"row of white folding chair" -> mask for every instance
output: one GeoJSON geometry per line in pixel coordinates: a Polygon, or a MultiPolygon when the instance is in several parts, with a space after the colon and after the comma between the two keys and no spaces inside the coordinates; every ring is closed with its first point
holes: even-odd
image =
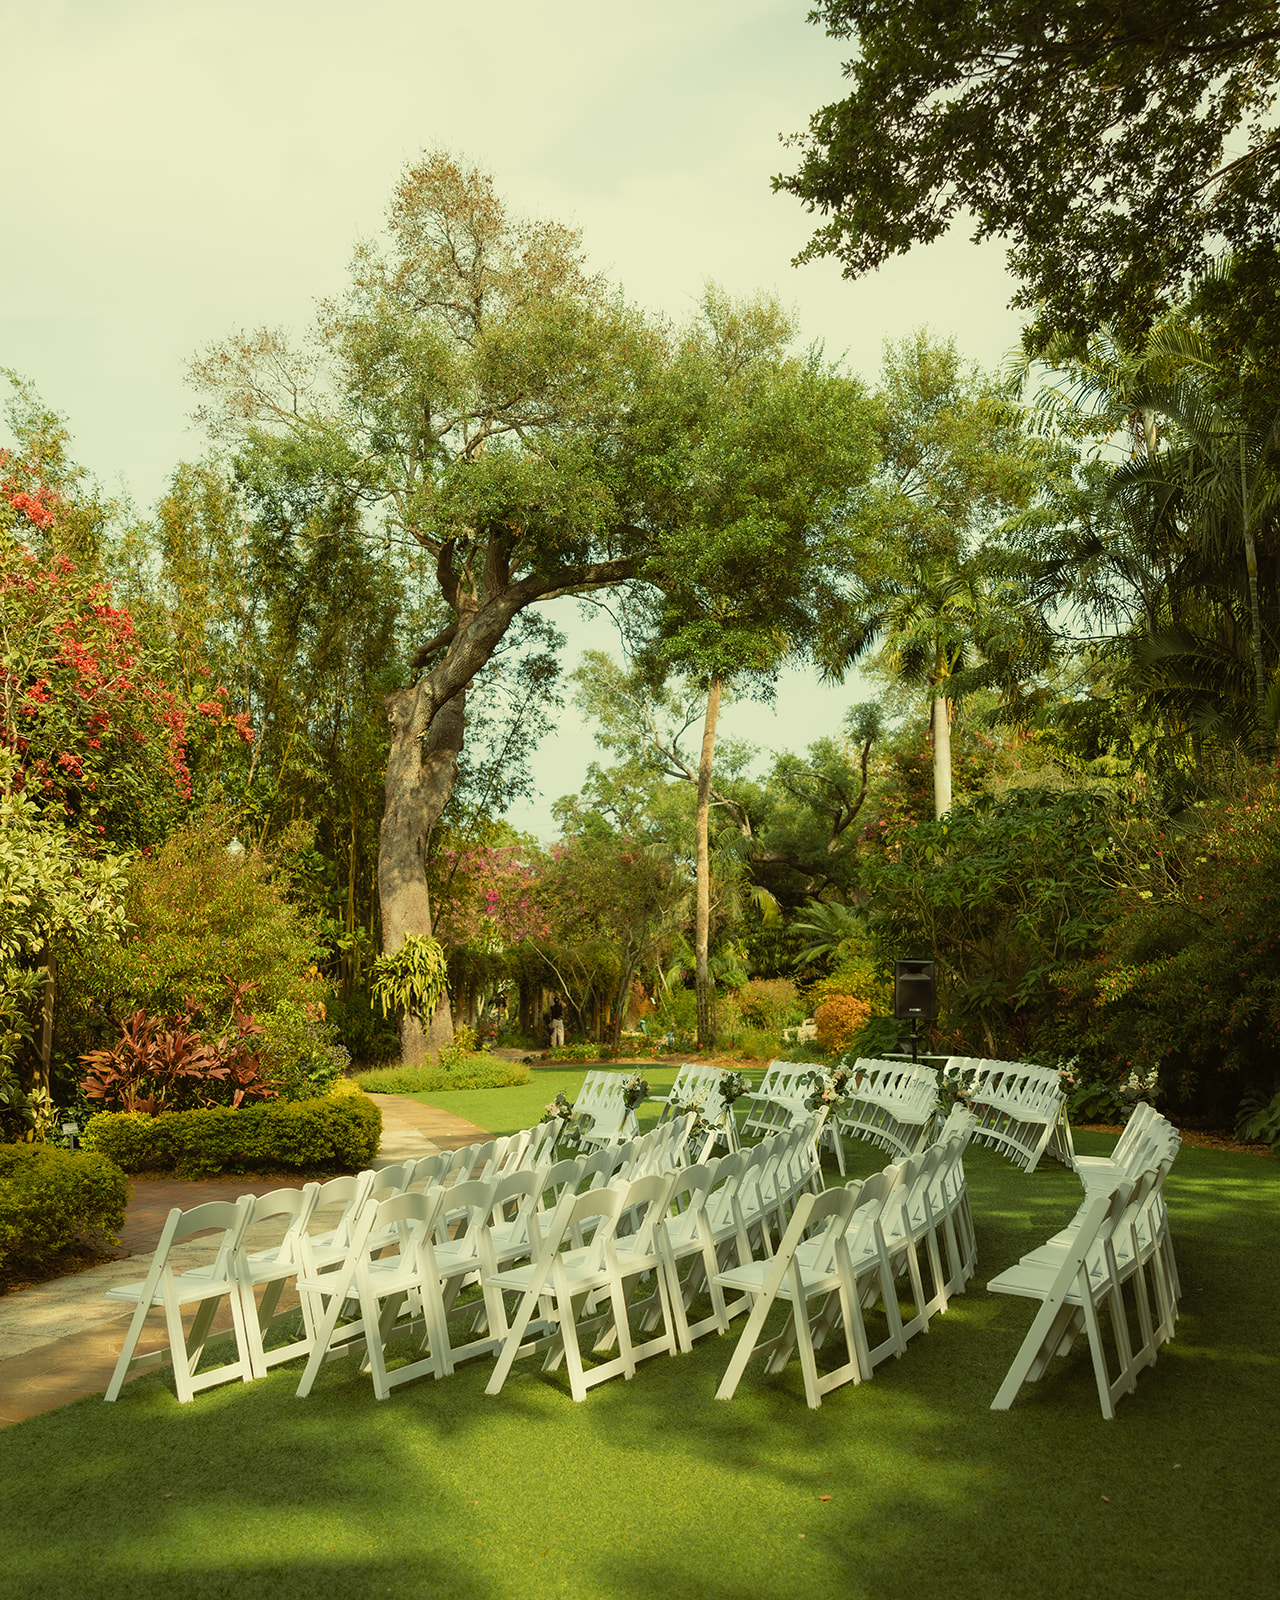
{"type": "Polygon", "coordinates": [[[721,1272],[715,1281],[721,1291],[739,1289],[755,1303],[717,1397],[730,1399],[753,1353],[767,1354],[767,1372],[781,1371],[798,1345],[809,1406],[818,1407],[822,1395],[840,1384],[870,1379],[875,1366],[889,1355],[901,1356],[914,1333],[927,1331],[931,1316],[946,1309],[950,1295],[963,1291],[973,1270],[972,1228],[963,1169],[968,1118],[964,1113],[949,1120],[947,1136],[924,1151],[857,1184],[802,1197],[772,1261],[764,1256],[721,1272]],[[843,1365],[819,1377],[814,1356],[838,1320],[844,1331],[847,1359],[843,1365]],[[783,1332],[762,1347],[757,1341],[774,1301],[780,1298],[791,1304],[783,1332]],[[864,1315],[876,1305],[882,1306],[887,1332],[875,1347],[869,1343],[864,1315]],[[913,1310],[909,1319],[902,1316],[895,1279],[905,1273],[909,1279],[913,1310]],[[811,1322],[807,1302],[819,1297],[824,1303],[816,1322],[811,1322]],[[923,1246],[929,1278],[927,1293],[918,1253],[923,1246]]]}
{"type": "Polygon", "coordinates": [[[272,1366],[309,1352],[315,1333],[307,1300],[302,1301],[302,1336],[267,1349],[266,1336],[273,1327],[297,1319],[295,1308],[279,1309],[285,1287],[300,1271],[313,1274],[333,1269],[350,1251],[355,1223],[371,1195],[391,1196],[415,1182],[441,1178],[459,1159],[447,1153],[296,1188],[283,1188],[258,1197],[246,1195],[225,1215],[208,1207],[171,1211],[154,1253],[148,1280],[107,1291],[110,1298],[132,1302],[137,1307],[106,1397],[113,1401],[131,1368],[172,1362],[179,1399],[185,1401],[200,1389],[238,1377],[262,1377],[272,1366]],[[235,1358],[196,1376],[216,1311],[224,1297],[230,1304],[235,1358]],[[215,1227],[224,1231],[211,1263],[176,1273],[170,1255],[175,1245],[215,1227]],[[150,1356],[136,1357],[136,1347],[149,1309],[164,1308],[168,1343],[150,1356]],[[246,1235],[268,1223],[279,1224],[279,1237],[270,1247],[254,1251],[245,1248],[246,1235]],[[343,1208],[331,1228],[310,1232],[313,1216],[339,1206],[343,1208]],[[181,1310],[198,1307],[190,1329],[183,1330],[181,1310]]]}
{"type": "Polygon", "coordinates": [[[740,1148],[739,1128],[733,1111],[720,1093],[720,1084],[726,1075],[725,1070],[715,1066],[686,1065],[681,1067],[669,1096],[659,1098],[665,1103],[660,1122],[675,1114],[677,1107],[691,1105],[697,1107],[705,1125],[698,1137],[698,1149],[692,1153],[697,1161],[706,1160],[721,1144],[730,1153],[740,1148]]]}
{"type": "Polygon", "coordinates": [[[810,1092],[808,1078],[814,1070],[813,1063],[799,1063],[775,1060],[770,1062],[759,1089],[749,1096],[750,1103],[742,1129],[743,1133],[765,1133],[789,1126],[805,1111],[804,1103],[810,1092]]]}
{"type": "Polygon", "coordinates": [[[772,1253],[774,1232],[785,1233],[789,1213],[803,1192],[818,1182],[814,1145],[819,1118],[811,1118],[807,1125],[770,1138],[753,1147],[687,1168],[678,1178],[672,1201],[678,1210],[667,1222],[673,1306],[680,1348],[687,1349],[706,1332],[726,1332],[731,1320],[748,1306],[744,1297],[729,1305],[715,1284],[716,1274],[731,1260],[742,1264],[752,1258],[752,1238],[763,1255],[772,1253]],[[704,1292],[710,1296],[711,1311],[690,1322],[689,1314],[696,1299],[704,1292]]]}
{"type": "MultiPolygon", "coordinates": [[[[384,1397],[392,1384],[431,1369],[438,1376],[451,1372],[457,1361],[494,1351],[506,1333],[502,1298],[486,1286],[480,1302],[459,1301],[459,1293],[473,1282],[487,1285],[489,1277],[519,1261],[536,1258],[561,1206],[573,1201],[582,1187],[633,1186],[653,1163],[678,1154],[692,1119],[683,1119],[630,1144],[536,1169],[526,1168],[456,1183],[446,1191],[426,1221],[413,1209],[395,1208],[390,1190],[375,1193],[368,1205],[373,1212],[381,1199],[386,1208],[360,1232],[340,1279],[328,1274],[308,1276],[300,1287],[317,1334],[299,1393],[308,1392],[320,1364],[364,1347],[379,1397],[384,1397]],[[424,1340],[439,1351],[388,1378],[382,1359],[371,1350],[372,1302],[399,1297],[393,1313],[378,1312],[379,1349],[393,1330],[423,1328],[424,1340]],[[469,1324],[469,1336],[458,1342],[449,1325],[460,1320],[469,1324]],[[440,1291],[417,1277],[433,1263],[440,1291]],[[338,1320],[347,1306],[358,1303],[361,1313],[339,1327],[338,1320]],[[425,1245],[409,1236],[425,1226],[430,1237],[425,1245]],[[367,1258],[380,1256],[394,1265],[367,1267],[367,1258]],[[423,1303],[435,1307],[433,1316],[417,1316],[423,1303]]],[[[570,1237],[574,1248],[586,1247],[582,1237],[570,1237]]]]}
{"type": "Polygon", "coordinates": [[[934,1125],[937,1091],[935,1075],[930,1069],[918,1065],[862,1058],[855,1062],[847,1099],[834,1116],[833,1143],[842,1177],[845,1169],[841,1135],[848,1133],[866,1139],[899,1159],[913,1155],[927,1143],[934,1125]]]}
{"type": "MultiPolygon", "coordinates": [[[[171,1214],[146,1281],[113,1290],[113,1297],[134,1302],[137,1308],[107,1397],[114,1400],[131,1366],[162,1361],[171,1350],[181,1400],[212,1383],[263,1375],[269,1367],[302,1354],[315,1355],[324,1315],[335,1307],[334,1326],[346,1301],[335,1276],[347,1267],[348,1284],[355,1284],[356,1260],[362,1255],[397,1260],[407,1250],[412,1257],[412,1232],[422,1221],[413,1207],[398,1210],[389,1203],[415,1186],[440,1193],[437,1246],[451,1267],[460,1265],[465,1251],[447,1236],[471,1231],[458,1225],[503,1178],[516,1180],[505,1200],[524,1194],[534,1210],[546,1210],[568,1191],[612,1180],[620,1168],[628,1180],[678,1163],[692,1118],[685,1118],[654,1131],[642,1140],[557,1167],[502,1172],[503,1161],[525,1159],[536,1146],[528,1135],[345,1177],[227,1204],[171,1214]],[[231,1303],[236,1359],[195,1378],[214,1314],[223,1297],[231,1303]],[[213,1264],[176,1274],[168,1257],[173,1244],[215,1226],[224,1230],[213,1264]],[[267,1351],[264,1338],[271,1326],[296,1313],[277,1310],[285,1283],[301,1275],[309,1289],[301,1294],[302,1336],[267,1351]],[[170,1349],[145,1358],[134,1357],[139,1335],[150,1307],[165,1309],[170,1349]],[[242,1241],[249,1226],[278,1219],[285,1223],[280,1240],[267,1250],[246,1253],[242,1241]],[[308,1231],[314,1213],[337,1205],[343,1208],[335,1225],[318,1234],[308,1231]],[[198,1307],[191,1333],[183,1335],[181,1309],[198,1307]],[[548,1177],[553,1179],[551,1203],[544,1200],[548,1177]],[[477,1179],[463,1175],[478,1171],[490,1175],[477,1179]]],[[[367,1333],[362,1323],[335,1340],[333,1327],[323,1340],[325,1354],[343,1353],[367,1333]]],[[[374,1283],[394,1285],[398,1281],[390,1267],[367,1273],[366,1300],[374,1283]]],[[[450,1289],[449,1310],[468,1277],[461,1270],[444,1274],[450,1289]]],[[[467,1271],[479,1277],[478,1251],[467,1271]]],[[[787,1194],[787,1185],[774,1180],[771,1191],[787,1194]]],[[[756,1161],[767,1162],[772,1152],[764,1148],[756,1161]]],[[[385,1389],[385,1373],[375,1381],[385,1389]]]]}
{"type": "MultiPolygon", "coordinates": [[[[1131,1121],[1138,1120],[1138,1128],[1131,1138],[1127,1127],[1111,1158],[1081,1158],[1090,1163],[1078,1171],[1088,1196],[1096,1191],[1108,1192],[1121,1182],[1135,1182],[1146,1169],[1157,1169],[1164,1173],[1169,1169],[1181,1145],[1181,1136],[1177,1128],[1148,1105],[1140,1118],[1137,1107],[1131,1121]]],[[[1175,1303],[1181,1291],[1170,1231],[1162,1181],[1157,1185],[1152,1198],[1156,1229],[1161,1245],[1162,1260],[1171,1281],[1175,1303]]]]}
{"type": "Polygon", "coordinates": [[[1075,1172],[1087,1189],[1094,1187],[1113,1187],[1115,1182],[1130,1177],[1148,1163],[1147,1152],[1153,1147],[1158,1148],[1171,1137],[1181,1138],[1172,1124],[1147,1102],[1141,1100],[1134,1107],[1116,1144],[1109,1156],[1077,1156],[1075,1172]]]}
{"type": "Polygon", "coordinates": [[[684,1063],[680,1067],[668,1094],[648,1098],[665,1106],[661,1116],[665,1120],[675,1106],[696,1101],[701,1104],[704,1116],[709,1120],[719,1098],[718,1087],[724,1069],[702,1063],[684,1063]]]}
{"type": "Polygon", "coordinates": [[[1114,1418],[1116,1400],[1134,1388],[1140,1371],[1155,1361],[1159,1345],[1172,1338],[1177,1315],[1178,1287],[1163,1198],[1164,1180],[1172,1161],[1171,1157],[1110,1191],[1090,1189],[1070,1227],[987,1284],[990,1291],[1040,1300],[1040,1308],[991,1407],[1008,1410],[1022,1382],[1041,1379],[1054,1356],[1067,1354],[1081,1331],[1086,1331],[1103,1417],[1114,1418]],[[1104,1307],[1109,1314],[1110,1346],[1099,1313],[1104,1307]],[[1126,1289],[1133,1303],[1133,1319],[1129,1313],[1126,1289]]]}
{"type": "Polygon", "coordinates": [[[639,1178],[629,1185],[614,1185],[566,1198],[557,1209],[539,1247],[527,1264],[491,1273],[485,1287],[499,1296],[515,1295],[515,1311],[505,1331],[486,1393],[499,1394],[517,1358],[544,1354],[544,1371],[566,1364],[573,1400],[582,1401],[589,1389],[614,1376],[633,1377],[638,1361],[661,1353],[674,1354],[678,1351],[671,1314],[669,1284],[660,1239],[676,1173],[639,1178]],[[618,1356],[584,1369],[580,1341],[582,1332],[594,1337],[596,1353],[618,1346],[618,1356]],[[637,1313],[642,1320],[655,1308],[661,1332],[638,1340],[631,1324],[637,1313]],[[618,1236],[619,1221],[626,1214],[639,1215],[630,1235],[618,1236]],[[652,1284],[639,1302],[631,1298],[646,1277],[652,1284]]]}
{"type": "Polygon", "coordinates": [[[926,1330],[931,1316],[946,1311],[951,1295],[963,1293],[976,1268],[976,1245],[962,1157],[972,1127],[972,1116],[957,1107],[946,1124],[943,1135],[926,1149],[851,1186],[861,1202],[876,1199],[883,1202],[882,1226],[898,1275],[908,1275],[916,1313],[906,1326],[907,1336],[926,1330]],[[923,1247],[930,1284],[926,1294],[919,1252],[923,1247]]]}
{"type": "Polygon", "coordinates": [[[293,1310],[277,1310],[284,1288],[300,1269],[319,1270],[346,1256],[355,1217],[373,1189],[377,1175],[369,1170],[359,1175],[277,1190],[259,1197],[245,1195],[236,1202],[213,1202],[190,1210],[172,1209],[161,1233],[146,1280],[108,1290],[108,1297],[134,1303],[136,1309],[105,1398],[115,1400],[131,1368],[172,1363],[179,1401],[188,1401],[198,1390],[239,1377],[245,1381],[308,1349],[312,1330],[305,1325],[303,1337],[267,1351],[264,1338],[270,1328],[295,1316],[293,1310]],[[230,1303],[234,1358],[196,1375],[218,1306],[224,1298],[230,1303]],[[222,1228],[212,1262],[177,1272],[171,1255],[176,1246],[197,1235],[222,1228]],[[136,1349],[149,1309],[164,1309],[168,1344],[156,1352],[138,1358],[136,1349]],[[269,1222],[283,1223],[277,1243],[253,1252],[244,1247],[247,1232],[269,1222]],[[334,1228],[312,1235],[308,1227],[317,1211],[343,1207],[334,1228]],[[190,1330],[183,1330],[182,1310],[197,1307],[190,1330]]]}
{"type": "Polygon", "coordinates": [[[1073,1168],[1075,1159],[1065,1108],[1065,1097],[1057,1070],[1029,1064],[977,1058],[950,1057],[944,1070],[950,1076],[959,1078],[969,1090],[971,1106],[978,1120],[973,1138],[1001,1152],[1029,1173],[1046,1151],[1073,1168]]]}
{"type": "Polygon", "coordinates": [[[728,1156],[721,1163],[633,1179],[624,1189],[616,1177],[607,1187],[624,1196],[615,1209],[597,1206],[590,1194],[562,1202],[537,1254],[527,1265],[493,1274],[488,1287],[522,1295],[487,1392],[498,1394],[518,1356],[545,1352],[547,1368],[567,1362],[574,1399],[581,1399],[588,1388],[619,1373],[631,1377],[637,1361],[653,1354],[690,1349],[693,1337],[714,1327],[723,1332],[737,1308],[728,1307],[715,1284],[720,1244],[730,1241],[740,1256],[751,1254],[747,1238],[752,1229],[767,1242],[771,1220],[812,1178],[817,1117],[810,1126],[763,1142],[753,1150],[728,1156]],[[696,1272],[681,1280],[681,1261],[699,1262],[702,1282],[710,1288],[713,1313],[691,1329],[686,1312],[698,1285],[696,1272]],[[619,1344],[619,1357],[585,1371],[577,1336],[582,1326],[597,1333],[596,1351],[619,1344]],[[639,1304],[633,1299],[634,1285],[650,1278],[653,1286],[639,1304]],[[629,1320],[639,1312],[639,1332],[654,1335],[638,1343],[629,1320]],[[610,1310],[599,1314],[598,1302],[607,1289],[610,1310]],[[629,1233],[619,1231],[622,1217],[633,1217],[629,1233]],[[581,1231],[588,1223],[596,1229],[587,1240],[581,1231]],[[672,1205],[681,1199],[685,1204],[671,1216],[672,1205]]]}
{"type": "Polygon", "coordinates": [[[372,1196],[365,1207],[344,1262],[330,1271],[299,1276],[299,1292],[316,1332],[298,1394],[308,1394],[321,1364],[363,1349],[378,1398],[385,1398],[392,1386],[428,1371],[438,1377],[451,1373],[458,1361],[490,1352],[503,1329],[488,1325],[502,1303],[489,1294],[475,1303],[457,1303],[461,1290],[493,1271],[536,1250],[549,1209],[541,1204],[549,1187],[553,1207],[566,1190],[575,1193],[588,1162],[571,1162],[540,1169],[528,1168],[426,1188],[372,1196]],[[393,1333],[420,1330],[426,1356],[388,1374],[383,1350],[393,1333]],[[450,1335],[450,1321],[466,1325],[460,1343],[450,1335]]]}
{"type": "Polygon", "coordinates": [[[626,1075],[618,1072],[593,1071],[588,1073],[574,1103],[576,1128],[580,1142],[596,1146],[621,1143],[638,1133],[638,1123],[633,1109],[628,1109],[625,1103],[624,1086],[626,1075]]]}

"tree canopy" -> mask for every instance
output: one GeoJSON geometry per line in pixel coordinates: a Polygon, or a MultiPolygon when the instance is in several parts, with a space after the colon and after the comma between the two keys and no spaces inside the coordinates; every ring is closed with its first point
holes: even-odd
{"type": "Polygon", "coordinates": [[[1280,24],[1272,0],[1169,0],[1157,6],[1119,0],[819,0],[809,18],[857,50],[843,67],[853,92],[812,115],[799,169],[774,181],[825,218],[799,259],[836,255],[850,277],[870,271],[917,243],[933,241],[966,214],[975,218],[974,237],[1006,239],[1012,268],[1023,282],[1012,303],[1035,311],[1042,333],[1066,332],[1079,339],[1105,321],[1130,329],[1147,325],[1168,296],[1197,276],[1221,247],[1271,250],[1280,184],[1280,140],[1269,116],[1280,71],[1280,24]]]}

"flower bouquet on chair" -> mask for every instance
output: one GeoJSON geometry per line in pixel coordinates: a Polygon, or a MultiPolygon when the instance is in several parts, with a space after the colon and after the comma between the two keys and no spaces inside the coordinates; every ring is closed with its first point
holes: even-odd
{"type": "Polygon", "coordinates": [[[648,1081],[638,1071],[623,1081],[623,1091],[624,1113],[620,1128],[625,1129],[629,1118],[635,1123],[634,1113],[637,1106],[648,1097],[650,1088],[648,1081]]]}
{"type": "Polygon", "coordinates": [[[733,1110],[736,1101],[749,1093],[750,1085],[746,1075],[740,1071],[727,1071],[722,1074],[717,1088],[722,1108],[717,1123],[723,1133],[728,1151],[733,1152],[740,1148],[737,1125],[733,1110]]]}
{"type": "Polygon", "coordinates": [[[575,1107],[561,1091],[545,1106],[541,1120],[543,1124],[554,1122],[558,1124],[552,1142],[552,1152],[564,1140],[566,1148],[576,1146],[578,1142],[577,1133],[571,1126],[575,1115],[575,1107]]]}

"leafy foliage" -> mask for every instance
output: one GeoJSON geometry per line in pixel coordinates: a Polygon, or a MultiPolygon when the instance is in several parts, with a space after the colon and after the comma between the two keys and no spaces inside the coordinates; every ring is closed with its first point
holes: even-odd
{"type": "Polygon", "coordinates": [[[1094,1047],[1115,1082],[1158,1071],[1163,1096],[1201,1112],[1229,1118],[1246,1095],[1266,1100],[1280,1088],[1276,1065],[1280,1044],[1280,785],[1272,774],[1260,774],[1235,796],[1198,806],[1178,825],[1150,823],[1134,829],[1116,892],[1111,897],[1101,956],[1074,969],[1066,980],[1077,1004],[1082,1004],[1094,1047]]]}
{"type": "Polygon", "coordinates": [[[722,1026],[729,1028],[729,1019],[725,1014],[730,1006],[748,1026],[775,1033],[803,1019],[803,1011],[794,980],[781,979],[752,979],[732,993],[722,1004],[722,1026]]]}
{"type": "Polygon", "coordinates": [[[42,1145],[0,1145],[0,1269],[13,1262],[28,1266],[39,1266],[82,1234],[96,1232],[112,1244],[124,1221],[128,1191],[122,1170],[103,1154],[61,1151],[42,1145]]]}
{"type": "Polygon", "coordinates": [[[833,994],[819,1004],[814,1014],[814,1019],[819,1046],[825,1055],[835,1055],[847,1049],[871,1014],[871,1008],[866,1002],[849,995],[833,994]]]}
{"type": "Polygon", "coordinates": [[[84,1147],[106,1154],[127,1172],[170,1171],[189,1179],[219,1171],[286,1170],[361,1170],[376,1156],[381,1136],[381,1113],[368,1096],[345,1084],[339,1092],[318,1099],[245,1106],[237,1110],[223,1107],[150,1116],[139,1113],[104,1113],[94,1117],[85,1130],[84,1147]]]}
{"type": "Polygon", "coordinates": [[[59,552],[42,559],[0,529],[0,740],[19,760],[15,782],[46,808],[53,806],[83,832],[119,845],[155,843],[174,822],[192,796],[189,744],[227,738],[252,742],[253,734],[244,715],[230,716],[216,693],[192,707],[167,684],[163,663],[152,644],[140,638],[128,611],[114,603],[110,584],[59,552]]]}
{"type": "Polygon", "coordinates": [[[68,1039],[101,1029],[103,1017],[120,1019],[139,1009],[153,1016],[191,1015],[201,1025],[223,1026],[228,989],[252,984],[256,1004],[266,1012],[282,1000],[306,1001],[318,987],[316,933],[277,887],[274,864],[255,849],[228,855],[232,819],[213,807],[196,820],[177,829],[157,850],[136,860],[130,868],[124,907],[132,930],[120,941],[99,940],[67,964],[67,1015],[62,1023],[68,1039]]]}
{"type": "Polygon", "coordinates": [[[1144,324],[1170,288],[1200,273],[1222,238],[1235,248],[1271,241],[1279,189],[1269,112],[1280,70],[1280,28],[1269,0],[1174,0],[1157,8],[1127,0],[887,4],[880,0],[820,0],[810,17],[836,39],[855,41],[856,53],[845,67],[853,93],[811,116],[800,170],[774,181],[826,217],[800,259],[834,253],[851,276],[873,269],[915,243],[935,239],[966,212],[976,217],[975,237],[1007,238],[1013,271],[1024,281],[1014,303],[1037,310],[1043,328],[1083,335],[1103,322],[1144,324]]]}
{"type": "Polygon", "coordinates": [[[1053,1054],[1073,1055],[1052,1038],[1061,970],[1075,959],[1093,954],[1114,908],[1109,866],[1113,837],[1107,799],[1093,792],[1025,787],[980,797],[935,821],[890,831],[885,858],[867,861],[863,881],[874,909],[870,921],[885,960],[923,955],[936,958],[947,1049],[999,1059],[1025,1059],[1039,1030],[1046,1029],[1053,1054]]]}
{"type": "Polygon", "coordinates": [[[385,1016],[405,1012],[424,1017],[430,1016],[445,991],[447,980],[447,964],[443,946],[435,939],[425,936],[409,936],[397,951],[378,957],[374,964],[372,976],[372,994],[385,1016]]]}

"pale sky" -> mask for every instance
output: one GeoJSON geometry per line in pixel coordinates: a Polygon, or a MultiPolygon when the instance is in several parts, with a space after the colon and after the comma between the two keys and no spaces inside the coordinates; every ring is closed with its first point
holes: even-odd
{"type": "MultiPolygon", "coordinates": [[[[770,192],[769,177],[794,163],[778,136],[804,128],[810,112],[840,96],[842,47],[805,21],[809,0],[651,0],[643,9],[596,0],[493,0],[467,14],[437,0],[0,0],[4,93],[0,100],[0,365],[18,369],[70,423],[77,457],[113,492],[125,488],[142,511],[154,505],[176,463],[205,452],[184,370],[197,349],[239,330],[269,325],[302,332],[318,298],[341,290],[354,241],[376,233],[397,174],[425,148],[444,147],[491,172],[514,210],[579,226],[591,264],[621,284],[633,302],[683,321],[711,278],[740,296],[771,288],[798,312],[803,337],[874,382],[884,339],[901,339],[923,323],[987,367],[997,365],[1019,337],[1002,247],[950,237],[850,285],[831,262],[792,268],[812,222],[795,199],[770,192]]],[[[794,671],[785,676],[774,715],[747,701],[725,713],[723,730],[771,749],[798,749],[835,728],[854,695],[794,671]]],[[[550,801],[576,787],[596,748],[571,711],[538,757],[539,802],[512,811],[514,825],[548,835],[550,801]]],[[[555,614],[572,639],[567,668],[584,644],[611,648],[607,629],[582,627],[571,601],[555,614]]]]}

